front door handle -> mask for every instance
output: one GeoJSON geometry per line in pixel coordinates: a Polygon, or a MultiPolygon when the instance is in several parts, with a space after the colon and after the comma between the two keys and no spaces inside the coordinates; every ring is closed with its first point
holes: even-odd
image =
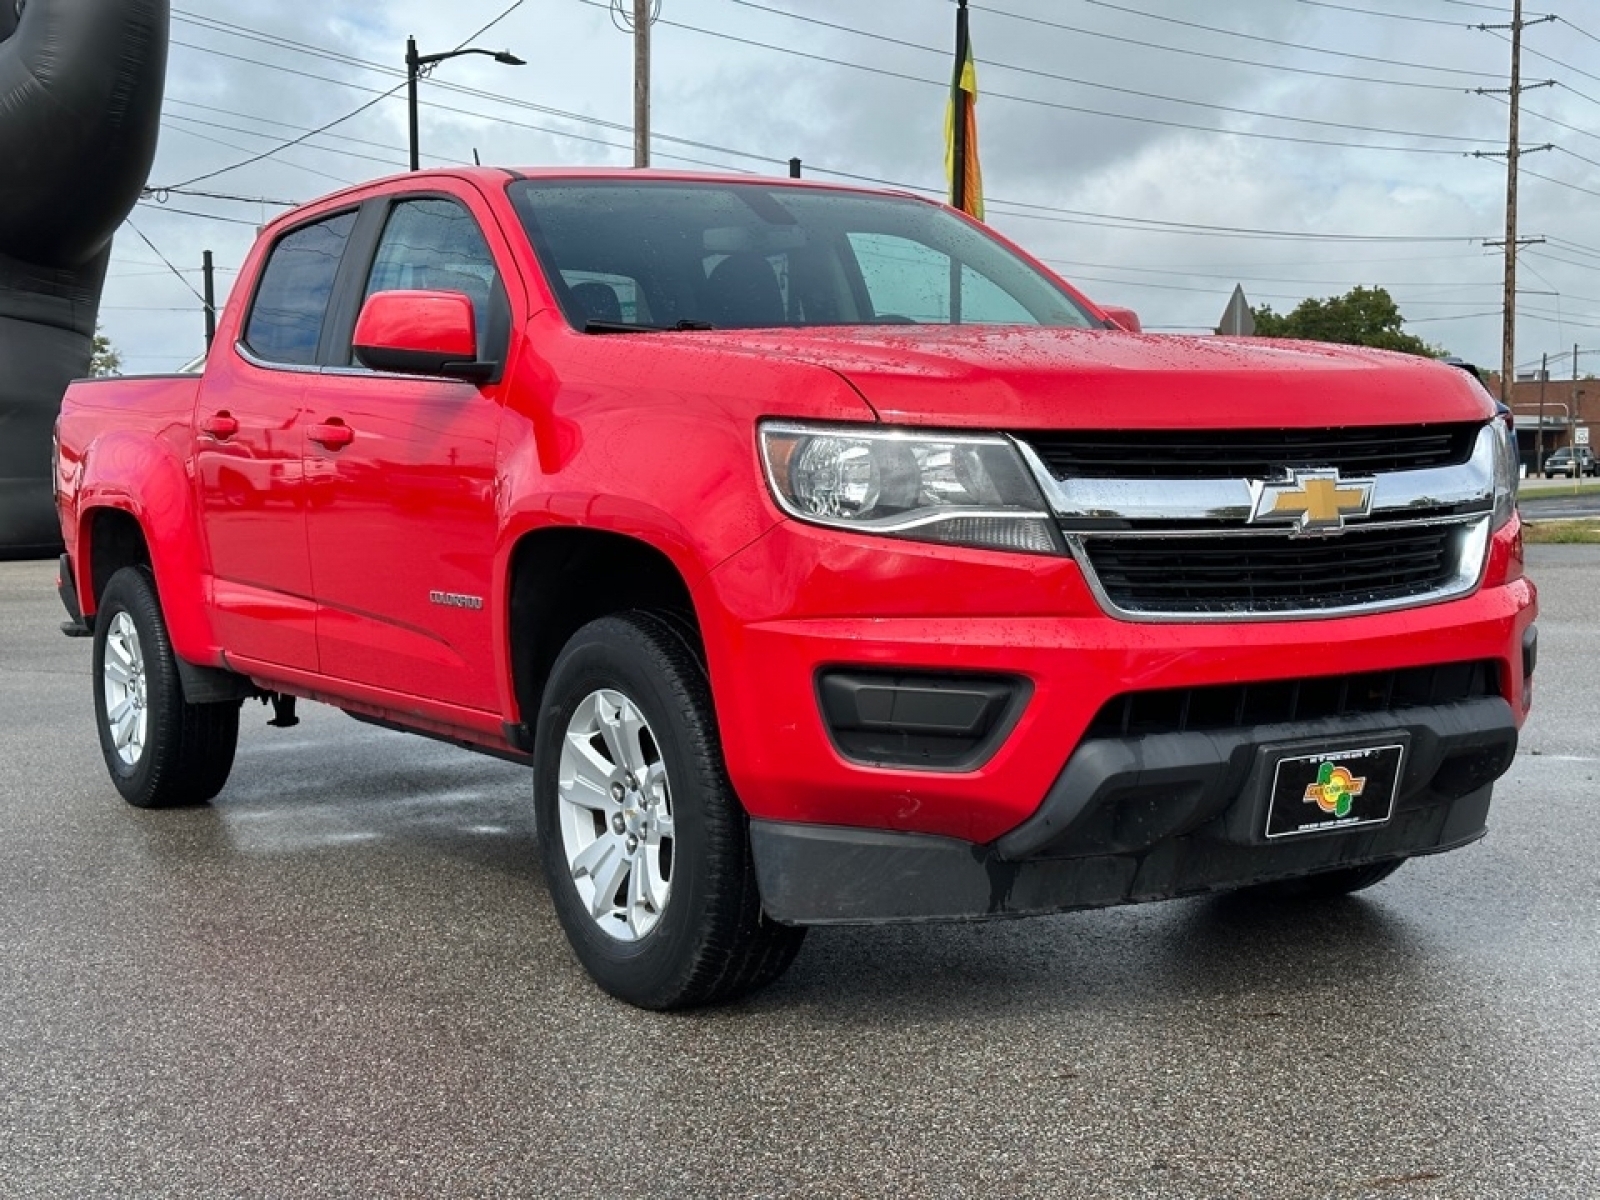
{"type": "Polygon", "coordinates": [[[340,449],[350,444],[354,438],[354,431],[341,420],[334,418],[325,423],[312,426],[309,431],[309,438],[328,449],[340,449]]]}
{"type": "Polygon", "coordinates": [[[218,412],[207,418],[201,424],[201,431],[220,441],[226,440],[238,432],[239,426],[238,420],[225,410],[218,412]]]}

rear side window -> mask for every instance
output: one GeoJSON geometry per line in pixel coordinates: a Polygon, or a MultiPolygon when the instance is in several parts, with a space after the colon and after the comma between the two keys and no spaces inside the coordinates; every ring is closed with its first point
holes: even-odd
{"type": "Polygon", "coordinates": [[[353,210],[295,230],[281,238],[270,252],[246,324],[244,340],[251,352],[266,361],[304,366],[314,363],[341,257],[358,215],[353,210]]]}

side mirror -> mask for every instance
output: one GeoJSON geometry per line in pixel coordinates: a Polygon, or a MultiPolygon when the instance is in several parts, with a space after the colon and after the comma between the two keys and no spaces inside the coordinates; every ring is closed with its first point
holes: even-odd
{"type": "Polygon", "coordinates": [[[463,293],[438,291],[396,290],[377,293],[368,298],[359,315],[353,339],[356,359],[375,370],[476,380],[491,378],[498,364],[478,361],[475,319],[472,303],[463,293]]]}
{"type": "Polygon", "coordinates": [[[1134,310],[1116,306],[1101,305],[1101,311],[1119,328],[1127,332],[1136,333],[1142,333],[1142,324],[1138,315],[1134,310]]]}

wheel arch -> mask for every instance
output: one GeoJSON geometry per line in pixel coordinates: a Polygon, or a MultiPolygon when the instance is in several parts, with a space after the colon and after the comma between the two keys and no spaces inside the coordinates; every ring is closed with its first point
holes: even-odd
{"type": "Polygon", "coordinates": [[[218,652],[206,606],[206,568],[192,486],[180,461],[164,447],[130,434],[112,434],[98,440],[86,456],[78,496],[73,567],[84,618],[92,623],[106,585],[119,568],[143,564],[150,568],[174,650],[183,660],[200,665],[219,665],[218,652]]]}
{"type": "Polygon", "coordinates": [[[686,635],[699,642],[699,620],[685,574],[666,552],[634,536],[589,527],[556,526],[525,533],[515,544],[508,559],[508,655],[515,708],[529,749],[534,721],[552,665],[571,636],[590,621],[618,613],[643,609],[674,615],[686,635]]]}

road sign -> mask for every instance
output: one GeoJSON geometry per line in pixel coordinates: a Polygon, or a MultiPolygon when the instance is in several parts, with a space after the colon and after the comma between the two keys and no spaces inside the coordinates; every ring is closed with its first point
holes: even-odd
{"type": "Polygon", "coordinates": [[[1237,284],[1215,333],[1219,335],[1252,336],[1255,331],[1255,321],[1241,284],[1237,284]]]}
{"type": "Polygon", "coordinates": [[[1590,428],[1585,426],[1575,428],[1574,444],[1578,446],[1586,446],[1590,445],[1590,428]]]}

